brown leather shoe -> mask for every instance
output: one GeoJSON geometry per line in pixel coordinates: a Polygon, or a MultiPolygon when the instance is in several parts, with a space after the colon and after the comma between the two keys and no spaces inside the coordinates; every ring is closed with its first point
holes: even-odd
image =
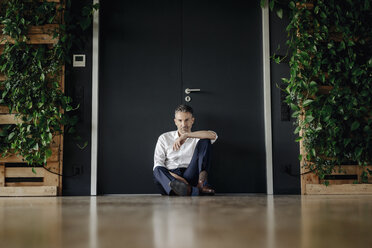
{"type": "Polygon", "coordinates": [[[215,190],[208,186],[209,185],[204,185],[207,180],[208,174],[206,171],[201,171],[199,175],[199,179],[198,182],[197,187],[199,190],[200,195],[213,195],[215,194],[215,190]]]}
{"type": "Polygon", "coordinates": [[[215,190],[210,187],[206,185],[204,185],[204,182],[200,180],[199,179],[197,186],[199,190],[200,195],[213,195],[215,194],[215,190]]]}

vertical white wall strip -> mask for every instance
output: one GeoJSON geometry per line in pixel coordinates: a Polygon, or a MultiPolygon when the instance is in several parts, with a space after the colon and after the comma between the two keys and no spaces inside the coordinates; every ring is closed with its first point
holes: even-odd
{"type": "MultiPolygon", "coordinates": [[[[98,91],[99,79],[98,81],[99,71],[99,38],[99,10],[94,12],[93,21],[93,38],[92,73],[92,124],[91,128],[92,132],[91,137],[91,195],[93,196],[97,194],[97,171],[98,149],[98,91]]],[[[93,0],[94,4],[99,3],[99,0],[93,0]]]]}
{"type": "Polygon", "coordinates": [[[265,127],[265,135],[266,157],[266,167],[267,189],[267,194],[273,194],[273,174],[272,151],[272,132],[271,109],[271,95],[270,72],[270,45],[269,22],[269,11],[268,0],[266,0],[265,8],[262,8],[262,29],[263,51],[263,72],[264,94],[264,105],[265,127]]]}

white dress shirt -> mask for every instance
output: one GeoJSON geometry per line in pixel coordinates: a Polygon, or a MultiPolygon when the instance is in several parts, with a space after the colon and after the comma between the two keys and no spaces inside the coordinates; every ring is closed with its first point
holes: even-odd
{"type": "MultiPolygon", "coordinates": [[[[154,165],[153,169],[158,166],[162,166],[167,168],[169,170],[180,168],[187,168],[191,161],[194,151],[196,147],[197,143],[200,139],[196,138],[187,138],[184,144],[177,151],[173,150],[173,146],[176,141],[179,137],[177,129],[176,131],[172,131],[162,134],[158,139],[155,150],[154,159],[154,165]]],[[[216,135],[216,139],[211,140],[212,145],[217,139],[217,134],[216,135]]]]}

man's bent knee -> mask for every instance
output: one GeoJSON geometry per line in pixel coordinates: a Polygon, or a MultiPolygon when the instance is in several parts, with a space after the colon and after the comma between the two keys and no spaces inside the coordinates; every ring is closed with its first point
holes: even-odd
{"type": "Polygon", "coordinates": [[[168,171],[165,167],[159,166],[158,166],[154,168],[153,173],[153,174],[155,178],[159,177],[160,174],[164,173],[164,169],[166,171],[168,171]]]}

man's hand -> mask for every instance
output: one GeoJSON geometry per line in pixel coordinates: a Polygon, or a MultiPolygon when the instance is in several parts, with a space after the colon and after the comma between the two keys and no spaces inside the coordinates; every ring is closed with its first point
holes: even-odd
{"type": "Polygon", "coordinates": [[[188,137],[188,135],[189,134],[185,133],[181,135],[175,142],[173,146],[173,150],[176,151],[180,149],[180,148],[185,142],[188,137]]]}

